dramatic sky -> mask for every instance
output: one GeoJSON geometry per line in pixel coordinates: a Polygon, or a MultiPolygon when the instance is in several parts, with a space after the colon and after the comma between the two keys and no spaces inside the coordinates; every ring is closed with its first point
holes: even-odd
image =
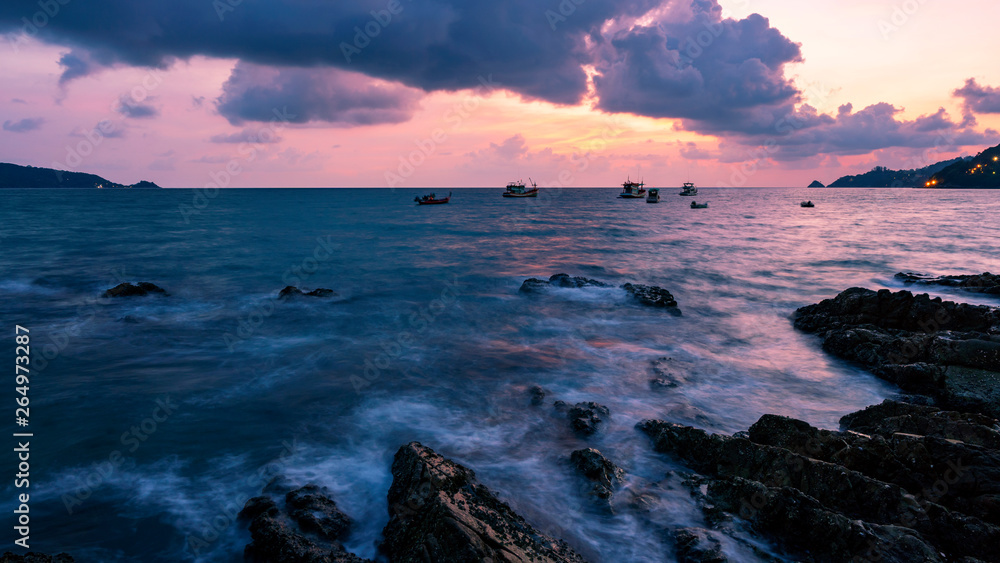
{"type": "Polygon", "coordinates": [[[1000,6],[993,0],[614,0],[177,0],[157,3],[122,0],[5,0],[0,6],[0,161],[90,172],[127,184],[146,178],[168,187],[198,187],[213,182],[231,186],[501,186],[511,179],[531,177],[544,186],[613,186],[638,173],[654,186],[676,186],[689,178],[703,186],[802,186],[817,178],[824,182],[880,164],[896,168],[920,167],[1000,143],[1000,34],[995,32],[1000,6]]]}

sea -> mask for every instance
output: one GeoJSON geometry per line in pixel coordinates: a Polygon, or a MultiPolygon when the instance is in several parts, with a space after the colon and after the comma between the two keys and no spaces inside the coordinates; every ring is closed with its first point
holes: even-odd
{"type": "MultiPolygon", "coordinates": [[[[725,434],[740,432],[768,412],[836,430],[841,416],[899,393],[861,368],[824,354],[816,337],[793,330],[793,311],[853,287],[903,289],[896,272],[975,273],[1000,270],[1000,191],[893,189],[703,189],[695,199],[709,208],[690,209],[691,199],[663,189],[661,203],[617,199],[613,189],[547,189],[536,199],[503,199],[500,189],[0,190],[0,349],[13,371],[16,325],[31,331],[30,415],[27,426],[15,425],[15,377],[6,378],[8,431],[30,434],[30,488],[15,488],[17,439],[8,437],[0,504],[12,552],[19,494],[30,493],[30,550],[69,553],[79,561],[240,561],[250,535],[235,513],[274,478],[287,485],[321,484],[357,524],[344,545],[359,556],[377,558],[393,455],[401,445],[415,440],[475,470],[478,478],[542,532],[565,540],[591,562],[673,561],[668,536],[675,527],[707,525],[683,482],[684,466],[654,450],[635,425],[645,419],[667,420],[725,434]],[[568,460],[572,450],[595,446],[629,474],[610,511],[595,505],[568,460]],[[601,403],[612,413],[601,430],[588,438],[575,434],[555,401],[601,403]],[[560,273],[597,279],[612,285],[529,294],[518,292],[523,281],[560,273]],[[628,282],[659,286],[674,294],[683,315],[639,305],[617,286],[628,282]],[[155,282],[169,295],[110,299],[101,293],[122,282],[155,282]],[[336,296],[278,299],[278,291],[287,286],[332,289],[336,296]],[[448,205],[416,206],[413,198],[431,191],[454,194],[448,205]],[[544,405],[530,401],[535,385],[545,390],[544,405]]],[[[732,561],[752,561],[775,548],[736,528],[737,539],[720,539],[732,561]]],[[[999,305],[998,298],[923,287],[950,300],[999,305]]]]}

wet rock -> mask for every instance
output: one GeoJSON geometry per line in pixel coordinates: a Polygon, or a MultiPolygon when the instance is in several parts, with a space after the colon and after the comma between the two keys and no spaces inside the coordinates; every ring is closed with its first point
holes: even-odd
{"type": "Polygon", "coordinates": [[[743,437],[711,435],[702,430],[661,421],[643,421],[638,427],[652,439],[656,450],[674,455],[705,476],[711,506],[750,521],[758,531],[771,535],[822,560],[847,560],[873,549],[881,561],[941,560],[936,554],[905,559],[907,549],[917,553],[943,554],[948,561],[969,558],[991,560],[1000,548],[1000,451],[997,447],[997,421],[981,415],[945,411],[927,406],[888,401],[842,418],[844,431],[820,430],[800,420],[765,414],[743,437]],[[857,538],[868,537],[868,547],[857,538]],[[900,433],[903,429],[925,434],[900,433]]]}
{"type": "Polygon", "coordinates": [[[72,557],[65,553],[61,553],[54,556],[39,553],[31,552],[22,555],[6,552],[0,558],[0,563],[72,563],[75,561],[72,557]]]}
{"type": "Polygon", "coordinates": [[[541,387],[536,385],[529,389],[529,393],[531,405],[535,406],[539,406],[543,405],[546,394],[545,390],[541,387]]]}
{"type": "Polygon", "coordinates": [[[979,275],[961,275],[931,276],[913,273],[896,273],[895,278],[903,281],[903,283],[909,285],[913,284],[934,285],[959,288],[970,292],[1000,295],[1000,276],[987,272],[979,275]]]}
{"type": "Polygon", "coordinates": [[[118,297],[135,297],[146,296],[152,294],[167,295],[166,291],[162,288],[154,284],[147,282],[140,282],[136,284],[125,282],[103,292],[103,297],[107,298],[118,297]]]}
{"type": "Polygon", "coordinates": [[[621,287],[638,302],[645,305],[656,307],[668,308],[672,314],[679,316],[681,313],[676,301],[670,292],[664,289],[659,287],[627,283],[621,287]]]}
{"type": "Polygon", "coordinates": [[[318,288],[308,292],[305,292],[294,286],[287,286],[279,292],[278,299],[285,299],[300,296],[319,297],[321,298],[337,296],[337,292],[330,289],[322,288],[318,288]]]}
{"type": "Polygon", "coordinates": [[[950,409],[978,412],[994,417],[1000,416],[1000,309],[956,303],[904,291],[896,292],[852,288],[831,299],[797,310],[794,325],[801,330],[818,334],[823,341],[823,348],[836,356],[862,364],[878,376],[897,385],[906,392],[928,395],[939,405],[950,409]]]}
{"type": "Polygon", "coordinates": [[[680,528],[674,532],[673,538],[675,547],[675,551],[678,563],[725,563],[729,560],[723,555],[721,541],[709,531],[701,528],[680,528]]]}
{"type": "Polygon", "coordinates": [[[625,475],[624,471],[613,463],[598,450],[594,448],[587,448],[572,452],[570,459],[577,471],[592,483],[591,494],[599,499],[608,500],[612,497],[615,489],[624,479],[625,475]]]}
{"type": "Polygon", "coordinates": [[[393,482],[388,495],[390,519],[383,532],[385,540],[381,547],[392,563],[423,563],[430,561],[521,563],[530,561],[542,563],[583,562],[582,558],[561,541],[547,537],[536,530],[485,486],[477,482],[473,471],[446,459],[423,445],[414,442],[398,449],[392,466],[393,482]]]}
{"type": "Polygon", "coordinates": [[[562,401],[556,401],[555,408],[561,412],[565,412],[567,417],[571,422],[572,428],[577,432],[584,435],[591,435],[598,431],[605,421],[605,418],[610,416],[610,410],[605,406],[592,402],[583,402],[570,406],[562,401]]]}
{"type": "Polygon", "coordinates": [[[547,280],[543,280],[535,278],[530,278],[524,281],[519,291],[523,293],[527,293],[538,292],[550,287],[571,288],[594,287],[611,287],[610,285],[600,281],[583,277],[572,277],[565,273],[561,273],[552,276],[547,280]]]}
{"type": "Polygon", "coordinates": [[[350,518],[336,507],[336,503],[327,496],[327,490],[314,485],[307,486],[288,492],[282,509],[270,496],[255,497],[249,500],[239,514],[241,520],[250,520],[249,530],[253,541],[244,549],[244,556],[247,561],[263,563],[372,563],[347,552],[340,542],[350,530],[350,518]]]}

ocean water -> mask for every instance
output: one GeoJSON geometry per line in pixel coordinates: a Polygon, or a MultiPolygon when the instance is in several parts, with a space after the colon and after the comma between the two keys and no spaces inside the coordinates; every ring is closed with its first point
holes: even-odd
{"type": "MultiPolygon", "coordinates": [[[[210,199],[193,190],[131,191],[0,191],[0,323],[9,335],[17,323],[31,329],[31,549],[45,552],[68,551],[80,561],[239,561],[249,535],[231,517],[272,477],[325,484],[358,525],[346,545],[361,556],[377,557],[375,544],[388,517],[385,500],[392,456],[399,446],[415,439],[466,465],[538,528],[563,539],[592,561],[671,561],[662,530],[703,522],[673,470],[683,469],[652,449],[634,426],[641,419],[660,418],[725,433],[743,430],[765,413],[780,413],[837,429],[839,416],[892,396],[896,391],[866,372],[823,353],[816,339],[791,328],[792,311],[854,286],[900,288],[894,272],[977,273],[1000,268],[1000,199],[994,191],[703,189],[697,200],[710,202],[710,209],[695,210],[671,188],[658,205],[615,199],[617,190],[544,190],[537,200],[503,200],[499,190],[459,189],[449,205],[418,207],[411,202],[419,190],[223,190],[210,199]],[[676,295],[683,317],[629,303],[622,289],[558,289],[542,295],[519,295],[521,281],[563,272],[620,284],[628,281],[661,286],[676,295]],[[602,513],[584,496],[568,460],[571,450],[595,446],[630,473],[614,514],[602,513]],[[576,436],[550,403],[554,400],[602,402],[613,411],[606,429],[588,439],[576,436]],[[115,300],[98,297],[120,281],[153,281],[170,296],[115,300]],[[276,300],[277,291],[288,284],[338,291],[334,299],[276,300]],[[642,493],[655,499],[647,512],[632,510],[627,500],[642,493]],[[545,406],[531,406],[527,391],[536,384],[548,391],[545,406]],[[667,371],[678,385],[655,390],[649,382],[667,371]],[[803,198],[817,202],[814,209],[799,208],[803,198]]],[[[16,490],[7,478],[0,501],[11,523],[16,490]]],[[[997,305],[997,299],[941,290],[946,298],[997,305]]],[[[745,545],[727,541],[726,550],[735,560],[755,560],[745,545]]],[[[14,356],[13,336],[0,349],[14,356]]]]}

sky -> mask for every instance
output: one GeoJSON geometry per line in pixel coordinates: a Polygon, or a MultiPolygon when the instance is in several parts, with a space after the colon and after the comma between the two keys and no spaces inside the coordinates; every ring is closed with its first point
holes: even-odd
{"type": "Polygon", "coordinates": [[[671,187],[690,180],[701,186],[801,186],[883,166],[917,168],[1000,144],[1000,35],[994,31],[1000,6],[991,0],[813,0],[508,0],[504,2],[453,0],[380,0],[346,1],[179,0],[146,4],[119,0],[5,0],[0,7],[0,161],[93,173],[126,184],[148,179],[166,187],[502,187],[510,180],[530,178],[545,187],[611,187],[638,176],[653,186],[671,187]]]}

